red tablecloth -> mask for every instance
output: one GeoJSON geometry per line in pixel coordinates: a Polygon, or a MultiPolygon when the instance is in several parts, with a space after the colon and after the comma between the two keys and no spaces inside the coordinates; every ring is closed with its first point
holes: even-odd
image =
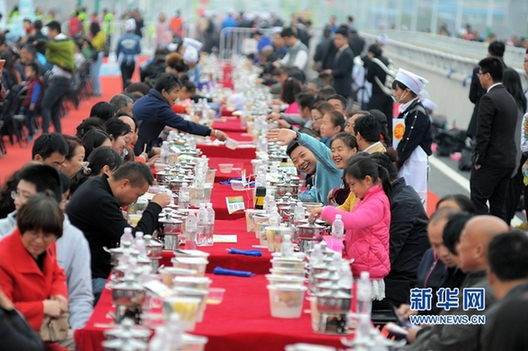
{"type": "Polygon", "coordinates": [[[219,119],[217,119],[213,121],[212,128],[214,129],[218,129],[223,131],[227,133],[232,132],[242,132],[240,133],[246,132],[246,128],[242,128],[241,126],[240,119],[239,117],[222,117],[219,119]]]}
{"type": "Polygon", "coordinates": [[[232,150],[223,145],[205,144],[199,144],[197,146],[202,152],[205,155],[211,158],[214,157],[221,157],[233,159],[255,159],[256,146],[250,145],[239,145],[238,149],[232,150]]]}
{"type": "MultiPolygon", "coordinates": [[[[305,311],[309,310],[309,302],[305,300],[301,319],[280,319],[271,317],[269,303],[268,292],[266,288],[267,281],[263,275],[259,275],[249,278],[208,275],[213,281],[211,286],[226,288],[223,302],[218,305],[208,305],[202,323],[198,323],[193,334],[207,336],[209,341],[206,347],[206,351],[257,351],[284,350],[285,346],[299,342],[305,342],[336,347],[342,347],[340,340],[341,336],[315,334],[311,327],[311,315],[305,311]]],[[[97,351],[102,350],[101,343],[104,339],[103,332],[113,321],[107,318],[107,313],[112,310],[110,291],[105,289],[102,296],[85,328],[75,331],[75,340],[79,351],[97,351]]]]}
{"type": "Polygon", "coordinates": [[[241,170],[244,169],[246,170],[246,177],[253,174],[253,167],[250,159],[233,159],[222,157],[214,157],[209,159],[208,166],[217,170],[215,176],[215,183],[226,181],[232,178],[241,178],[241,170]],[[233,164],[234,169],[229,173],[221,173],[220,169],[219,164],[233,164]]]}
{"type": "Polygon", "coordinates": [[[229,214],[227,208],[226,197],[239,196],[243,196],[246,209],[255,207],[252,203],[253,199],[252,190],[238,191],[232,190],[231,186],[217,183],[215,183],[212,192],[211,201],[213,205],[215,212],[215,219],[220,220],[232,220],[241,218],[246,216],[243,211],[239,211],[229,214]]]}
{"type": "MultiPolygon", "coordinates": [[[[256,249],[252,245],[259,245],[259,240],[255,238],[255,233],[248,233],[246,230],[246,221],[244,217],[236,220],[215,220],[215,234],[237,234],[237,243],[216,243],[212,246],[198,247],[198,249],[209,253],[208,262],[206,273],[212,273],[217,266],[228,269],[248,271],[257,274],[268,274],[271,267],[270,261],[272,257],[270,252],[265,248],[259,248],[263,254],[261,257],[254,257],[235,254],[229,254],[227,250],[233,248],[244,250],[256,249]]],[[[160,263],[166,266],[172,266],[171,259],[174,255],[172,251],[163,251],[163,256],[160,263]]]]}

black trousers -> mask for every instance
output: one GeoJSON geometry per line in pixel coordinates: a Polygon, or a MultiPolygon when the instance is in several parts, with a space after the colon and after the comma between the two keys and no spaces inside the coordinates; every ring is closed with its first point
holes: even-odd
{"type": "Polygon", "coordinates": [[[471,174],[470,181],[471,199],[475,206],[478,214],[489,214],[497,216],[507,222],[508,221],[505,204],[506,194],[508,187],[508,183],[513,173],[514,167],[497,167],[490,165],[482,165],[480,169],[476,170],[473,167],[471,174]],[[487,204],[488,199],[490,204],[489,210],[487,204]]]}
{"type": "MultiPolygon", "coordinates": [[[[508,219],[507,223],[510,223],[514,216],[516,212],[520,201],[520,197],[525,187],[523,183],[523,179],[522,166],[526,161],[526,157],[523,155],[520,162],[517,173],[509,180],[505,206],[506,206],[507,219],[508,219]]],[[[526,196],[525,198],[525,204],[526,202],[526,196]]]]}
{"type": "Polygon", "coordinates": [[[123,86],[123,90],[125,90],[129,84],[135,69],[135,61],[133,61],[127,62],[123,61],[120,66],[122,78],[123,86]]]}

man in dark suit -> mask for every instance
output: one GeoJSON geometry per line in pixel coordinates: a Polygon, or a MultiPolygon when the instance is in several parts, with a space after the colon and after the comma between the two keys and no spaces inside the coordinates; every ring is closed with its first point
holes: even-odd
{"type": "MultiPolygon", "coordinates": [[[[475,138],[477,131],[477,120],[480,98],[487,92],[481,86],[478,74],[480,67],[476,66],[473,71],[472,78],[470,87],[469,98],[471,102],[475,105],[473,113],[469,124],[467,130],[467,137],[475,138]]],[[[499,58],[503,63],[504,68],[507,68],[503,61],[503,57],[505,49],[505,45],[504,42],[498,41],[493,41],[488,47],[488,57],[495,57],[499,58]]]]}
{"type": "Polygon", "coordinates": [[[489,213],[506,221],[505,202],[505,196],[508,182],[515,167],[516,157],[515,131],[517,118],[517,110],[515,101],[502,84],[504,67],[502,61],[495,57],[487,57],[479,62],[479,70],[478,74],[480,82],[486,93],[480,98],[476,138],[476,144],[473,157],[474,170],[472,171],[470,180],[471,198],[477,210],[477,214],[484,214],[489,213]],[[487,205],[488,199],[490,203],[489,212],[487,205]]]}
{"type": "Polygon", "coordinates": [[[348,42],[348,30],[344,27],[340,27],[335,33],[334,44],[337,49],[334,61],[333,69],[324,71],[331,74],[334,78],[334,88],[338,94],[348,99],[352,94],[352,74],[354,54],[350,48],[348,42]]]}

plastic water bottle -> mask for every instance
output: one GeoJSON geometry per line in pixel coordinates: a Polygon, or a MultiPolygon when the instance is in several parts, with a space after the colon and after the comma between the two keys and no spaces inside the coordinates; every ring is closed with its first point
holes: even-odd
{"type": "Polygon", "coordinates": [[[341,219],[343,217],[339,214],[337,214],[334,221],[332,225],[332,244],[330,248],[335,251],[338,252],[342,252],[343,248],[343,239],[344,225],[341,219]]]}
{"type": "Polygon", "coordinates": [[[281,221],[281,217],[279,213],[278,214],[278,209],[276,205],[275,206],[271,208],[269,219],[269,225],[274,227],[279,225],[281,221]]]}
{"type": "Polygon", "coordinates": [[[301,201],[297,202],[294,212],[294,224],[297,225],[305,219],[305,211],[301,201]]]}
{"type": "Polygon", "coordinates": [[[319,264],[324,262],[324,255],[321,249],[321,245],[319,244],[315,244],[314,247],[314,249],[309,258],[311,268],[312,267],[316,266],[319,264]]]}
{"type": "Polygon", "coordinates": [[[135,232],[135,237],[132,245],[132,249],[138,251],[140,256],[145,256],[146,254],[145,242],[143,238],[144,234],[143,232],[139,231],[135,232]]]}
{"type": "Polygon", "coordinates": [[[132,234],[132,228],[128,227],[127,226],[124,230],[124,234],[121,237],[120,242],[120,246],[123,247],[129,247],[133,244],[134,238],[132,234]]]}
{"type": "Polygon", "coordinates": [[[214,233],[215,217],[215,212],[213,208],[213,204],[208,202],[207,207],[208,228],[207,239],[207,246],[213,246],[214,243],[213,238],[214,233]]]}
{"type": "Polygon", "coordinates": [[[186,220],[185,233],[185,247],[183,247],[187,250],[196,250],[197,222],[196,216],[192,213],[190,213],[187,218],[186,220]]]}
{"type": "Polygon", "coordinates": [[[201,203],[197,215],[197,234],[196,236],[197,246],[206,246],[207,242],[206,238],[208,229],[208,216],[207,210],[204,203],[201,203]]]}
{"type": "Polygon", "coordinates": [[[178,207],[180,210],[184,210],[189,208],[190,197],[188,185],[185,181],[181,187],[179,191],[178,202],[178,207]]]}
{"type": "Polygon", "coordinates": [[[357,313],[361,315],[366,315],[370,316],[372,307],[372,285],[370,281],[370,277],[369,272],[361,272],[359,281],[357,283],[357,313]]]}
{"type": "Polygon", "coordinates": [[[163,141],[160,152],[160,158],[162,163],[167,164],[168,164],[168,158],[170,150],[169,149],[169,145],[167,141],[163,141]]]}
{"type": "Polygon", "coordinates": [[[291,236],[289,234],[285,234],[283,239],[281,243],[280,251],[281,255],[281,258],[290,258],[294,256],[294,249],[293,244],[291,240],[291,236]]]}

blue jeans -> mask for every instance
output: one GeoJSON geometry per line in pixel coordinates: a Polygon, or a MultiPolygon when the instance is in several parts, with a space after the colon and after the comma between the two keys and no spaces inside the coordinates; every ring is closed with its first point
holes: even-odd
{"type": "Polygon", "coordinates": [[[42,129],[44,133],[48,133],[49,129],[50,121],[52,121],[56,132],[61,134],[60,110],[62,99],[72,86],[72,79],[60,76],[56,76],[52,78],[51,85],[46,88],[41,103],[42,129]]]}
{"type": "Polygon", "coordinates": [[[101,293],[103,290],[105,286],[107,279],[103,278],[92,278],[92,285],[93,293],[101,293]]]}
{"type": "Polygon", "coordinates": [[[99,52],[97,57],[98,57],[96,61],[93,62],[90,68],[90,75],[92,83],[92,93],[95,95],[101,95],[100,69],[102,64],[103,54],[102,52],[99,52]]]}
{"type": "Polygon", "coordinates": [[[25,117],[25,124],[28,130],[28,136],[30,136],[30,137],[34,135],[33,120],[35,119],[36,115],[36,110],[31,111],[30,112],[29,107],[23,107],[23,113],[25,117]]]}

